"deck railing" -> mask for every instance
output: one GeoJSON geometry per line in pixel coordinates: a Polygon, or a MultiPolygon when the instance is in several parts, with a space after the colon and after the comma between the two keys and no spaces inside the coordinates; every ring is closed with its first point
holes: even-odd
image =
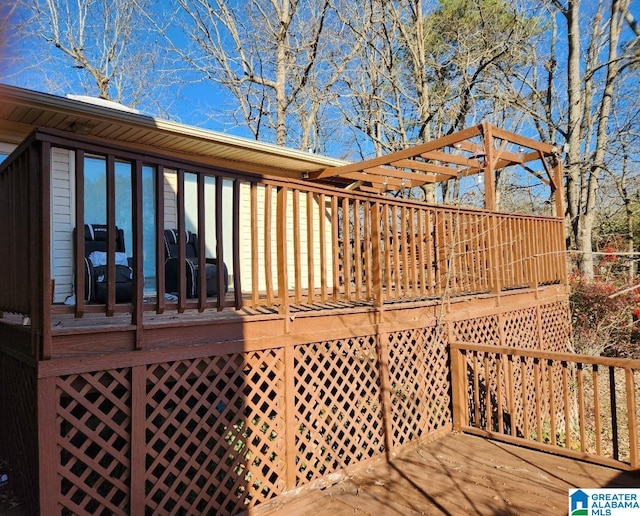
{"type": "Polygon", "coordinates": [[[593,462],[624,469],[636,469],[640,467],[639,431],[638,418],[640,414],[640,360],[628,360],[455,342],[451,344],[452,386],[454,409],[454,427],[458,430],[593,462]]]}
{"type": "MultiPolygon", "coordinates": [[[[52,245],[47,235],[60,238],[59,223],[53,220],[55,206],[51,206],[52,148],[72,150],[70,183],[76,184],[66,230],[61,231],[73,253],[68,262],[82,263],[84,248],[82,231],[72,241],[73,229],[87,222],[108,224],[112,250],[116,227],[129,227],[131,246],[127,249],[134,271],[132,302],[116,304],[112,252],[107,258],[107,303],[90,306],[78,295],[73,307],[57,304],[53,310],[74,312],[78,318],[86,312],[132,312],[133,324],[139,324],[144,311],[223,309],[227,307],[275,307],[286,313],[290,304],[364,302],[379,306],[387,302],[425,297],[476,293],[567,282],[562,219],[506,214],[447,206],[430,206],[420,203],[341,190],[299,181],[273,179],[105,145],[53,131],[38,131],[0,167],[2,223],[0,237],[11,253],[2,253],[1,280],[12,287],[0,291],[0,309],[31,316],[45,307],[62,286],[51,282],[52,245]],[[181,287],[177,301],[165,297],[163,228],[196,231],[201,244],[200,269],[204,269],[206,257],[225,262],[231,274],[228,294],[207,297],[202,287],[198,298],[188,299],[181,287]],[[97,157],[104,161],[106,221],[85,219],[85,159],[97,157]],[[131,173],[126,186],[132,207],[123,224],[115,202],[120,194],[116,169],[124,164],[131,173]],[[151,294],[142,271],[150,256],[156,261],[151,294]],[[151,195],[142,175],[152,169],[154,186],[151,195]],[[155,215],[149,218],[142,205],[151,201],[155,215]],[[150,234],[156,246],[147,246],[150,234]]],[[[84,271],[76,266],[68,287],[83,293],[84,271]]],[[[180,239],[180,256],[184,256],[184,242],[180,239]]],[[[225,279],[218,273],[218,288],[225,279]]]]}

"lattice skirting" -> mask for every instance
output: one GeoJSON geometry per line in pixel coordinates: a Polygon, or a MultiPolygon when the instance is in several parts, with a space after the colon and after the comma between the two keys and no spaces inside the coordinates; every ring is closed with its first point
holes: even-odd
{"type": "Polygon", "coordinates": [[[7,460],[12,469],[9,473],[10,484],[23,501],[26,512],[35,514],[37,510],[38,477],[37,430],[36,412],[37,402],[36,368],[0,351],[0,456],[7,460]]]}
{"type": "MultiPolygon", "coordinates": [[[[447,331],[460,340],[516,345],[524,339],[543,339],[536,344],[555,349],[567,342],[563,324],[550,324],[540,333],[542,322],[566,315],[565,304],[559,304],[442,324],[432,319],[420,328],[254,351],[224,354],[72,374],[55,378],[55,440],[57,469],[51,472],[55,506],[64,514],[128,514],[139,510],[149,514],[233,514],[261,503],[289,490],[403,447],[452,426],[450,374],[447,331]]],[[[35,398],[35,384],[17,378],[24,374],[3,358],[3,370],[15,369],[13,381],[18,382],[23,406],[35,398]]],[[[525,373],[514,372],[512,382],[532,381],[525,373]]],[[[523,417],[523,406],[513,407],[518,418],[523,417]]],[[[486,408],[470,407],[480,418],[486,408]]],[[[497,385],[488,386],[497,395],[497,385]]],[[[2,410],[17,410],[3,405],[2,410]]]]}

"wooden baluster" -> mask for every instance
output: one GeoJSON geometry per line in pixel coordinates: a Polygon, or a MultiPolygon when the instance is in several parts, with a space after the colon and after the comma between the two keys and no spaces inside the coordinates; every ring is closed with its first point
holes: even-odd
{"type": "Polygon", "coordinates": [[[625,366],[625,380],[627,404],[627,417],[629,437],[630,463],[631,470],[635,470],[639,468],[638,432],[638,414],[636,410],[636,396],[634,376],[634,370],[625,366]]]}
{"type": "Polygon", "coordinates": [[[267,304],[271,307],[274,303],[274,291],[272,265],[272,207],[272,190],[273,188],[271,184],[267,184],[264,193],[265,196],[264,201],[264,254],[265,258],[264,263],[265,267],[266,295],[267,304]]]}
{"type": "Polygon", "coordinates": [[[474,411],[474,425],[477,429],[481,427],[480,422],[480,404],[479,383],[478,360],[478,351],[473,351],[471,355],[473,363],[473,389],[474,411]]]}
{"type": "Polygon", "coordinates": [[[528,383],[527,379],[528,375],[527,372],[527,368],[526,357],[522,356],[521,355],[520,359],[521,388],[523,417],[522,419],[523,423],[523,433],[524,439],[528,440],[530,438],[529,427],[529,416],[528,412],[529,408],[528,401],[528,394],[527,390],[528,383]]]}
{"type": "Polygon", "coordinates": [[[354,219],[353,223],[354,233],[353,241],[354,253],[355,293],[355,296],[356,301],[360,301],[362,297],[361,295],[362,285],[362,255],[360,231],[360,201],[356,198],[353,202],[353,207],[354,219]]]}
{"type": "Polygon", "coordinates": [[[609,366],[609,387],[612,433],[613,456],[615,460],[619,460],[619,433],[618,428],[617,405],[617,398],[615,376],[615,370],[614,366],[609,366]]]}
{"type": "Polygon", "coordinates": [[[541,390],[544,386],[541,382],[541,376],[543,377],[541,369],[543,362],[538,358],[533,358],[534,378],[535,405],[536,429],[536,439],[538,442],[542,442],[542,401],[541,390]]]}
{"type": "Polygon", "coordinates": [[[301,256],[300,213],[300,193],[298,189],[294,189],[293,192],[293,243],[294,265],[294,284],[295,282],[294,293],[295,303],[299,305],[302,301],[301,256]]]}
{"type": "Polygon", "coordinates": [[[488,353],[484,353],[484,367],[485,389],[485,413],[486,423],[485,428],[488,432],[492,432],[492,396],[491,381],[492,377],[490,369],[488,353]]]}
{"type": "Polygon", "coordinates": [[[497,416],[498,432],[503,435],[504,431],[504,414],[503,399],[504,395],[503,388],[503,369],[504,365],[503,358],[503,353],[496,354],[496,371],[497,393],[497,416]]]}
{"type": "Polygon", "coordinates": [[[314,246],[314,232],[315,228],[314,223],[314,208],[315,204],[314,197],[312,192],[307,192],[307,244],[308,266],[308,302],[312,304],[315,300],[315,255],[317,251],[314,246]]]}
{"type": "Polygon", "coordinates": [[[565,433],[565,446],[567,449],[571,449],[571,440],[570,401],[569,392],[568,369],[568,364],[566,361],[562,361],[562,383],[564,402],[564,411],[565,433]]]}
{"type": "Polygon", "coordinates": [[[579,421],[580,443],[580,448],[582,452],[586,451],[585,419],[585,402],[584,398],[585,394],[584,390],[583,373],[583,364],[578,361],[576,372],[578,382],[577,385],[578,392],[577,393],[579,405],[579,421]]]}
{"type": "Polygon", "coordinates": [[[601,409],[599,382],[599,369],[597,364],[593,364],[592,369],[593,395],[594,405],[595,434],[596,442],[596,453],[599,457],[602,453],[601,409]]]}
{"type": "Polygon", "coordinates": [[[555,398],[556,394],[555,390],[554,373],[554,363],[550,358],[547,363],[548,367],[549,400],[550,404],[550,432],[551,444],[555,447],[557,445],[556,426],[555,398]]]}

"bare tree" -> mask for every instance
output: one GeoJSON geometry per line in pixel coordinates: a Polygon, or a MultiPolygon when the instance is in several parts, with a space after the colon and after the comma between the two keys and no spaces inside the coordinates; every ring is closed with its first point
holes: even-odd
{"type": "MultiPolygon", "coordinates": [[[[37,71],[41,85],[49,80],[49,89],[56,90],[56,84],[64,84],[75,92],[93,94],[101,98],[125,103],[131,106],[159,104],[162,88],[168,84],[168,74],[163,72],[163,57],[155,30],[147,22],[151,5],[144,0],[33,0],[23,3],[13,28],[22,39],[24,50],[21,61],[30,70],[37,71]]],[[[154,19],[160,18],[158,10],[154,19]]]]}
{"type": "Polygon", "coordinates": [[[334,37],[337,30],[335,15],[328,0],[250,0],[231,4],[222,0],[178,0],[182,10],[182,25],[191,43],[187,48],[179,40],[173,43],[174,50],[205,78],[221,86],[233,96],[238,122],[248,127],[256,139],[274,139],[277,144],[295,146],[306,149],[317,147],[322,127],[319,117],[333,94],[331,89],[344,69],[345,57],[351,50],[339,51],[334,37]],[[328,64],[339,63],[334,67],[328,64]]]}
{"type": "MultiPolygon", "coordinates": [[[[628,0],[613,0],[599,3],[595,12],[586,13],[579,1],[563,3],[559,0],[553,0],[553,5],[566,24],[566,95],[559,93],[557,98],[558,104],[545,106],[545,110],[555,131],[564,136],[566,144],[565,172],[566,176],[567,212],[570,240],[578,253],[581,272],[588,277],[594,275],[593,265],[592,242],[599,177],[606,166],[609,142],[616,139],[615,129],[610,122],[610,115],[619,93],[626,83],[637,79],[633,64],[637,59],[633,51],[634,44],[626,44],[620,39],[629,5],[628,0]],[[558,111],[566,100],[566,118],[558,111]]],[[[555,64],[559,60],[552,54],[550,61],[555,64]]],[[[550,97],[546,102],[554,102],[550,97]]]]}

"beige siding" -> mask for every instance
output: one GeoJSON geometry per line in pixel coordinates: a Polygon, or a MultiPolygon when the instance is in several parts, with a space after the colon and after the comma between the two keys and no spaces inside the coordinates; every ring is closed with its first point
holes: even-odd
{"type": "Polygon", "coordinates": [[[54,302],[62,302],[73,293],[73,260],[72,235],[75,224],[74,211],[75,201],[73,197],[75,189],[73,184],[74,176],[74,152],[62,149],[52,148],[52,165],[51,203],[52,209],[51,262],[51,271],[52,277],[55,281],[54,302]]]}
{"type": "Polygon", "coordinates": [[[167,229],[172,229],[177,228],[177,201],[176,197],[177,185],[177,172],[167,169],[164,172],[164,227],[167,229]]]}
{"type": "MultiPolygon", "coordinates": [[[[314,269],[314,284],[317,290],[321,287],[320,217],[325,217],[325,233],[324,237],[327,261],[324,265],[328,288],[332,287],[332,254],[331,223],[330,218],[318,203],[317,197],[312,199],[311,225],[307,224],[307,195],[302,193],[299,196],[299,228],[301,289],[308,289],[309,253],[309,240],[313,251],[314,269]]],[[[276,221],[277,203],[276,190],[272,190],[271,207],[272,218],[269,222],[271,233],[271,271],[266,270],[265,242],[265,198],[265,186],[257,185],[258,198],[256,218],[257,222],[258,278],[258,290],[262,292],[266,289],[267,272],[272,275],[274,287],[277,287],[278,276],[277,269],[277,232],[276,221]]],[[[240,247],[243,292],[250,292],[252,287],[252,273],[251,208],[250,187],[248,183],[241,184],[240,207],[241,218],[240,247]]],[[[289,191],[287,199],[287,272],[289,289],[295,289],[295,267],[294,246],[295,230],[294,223],[293,192],[289,191]]]]}

